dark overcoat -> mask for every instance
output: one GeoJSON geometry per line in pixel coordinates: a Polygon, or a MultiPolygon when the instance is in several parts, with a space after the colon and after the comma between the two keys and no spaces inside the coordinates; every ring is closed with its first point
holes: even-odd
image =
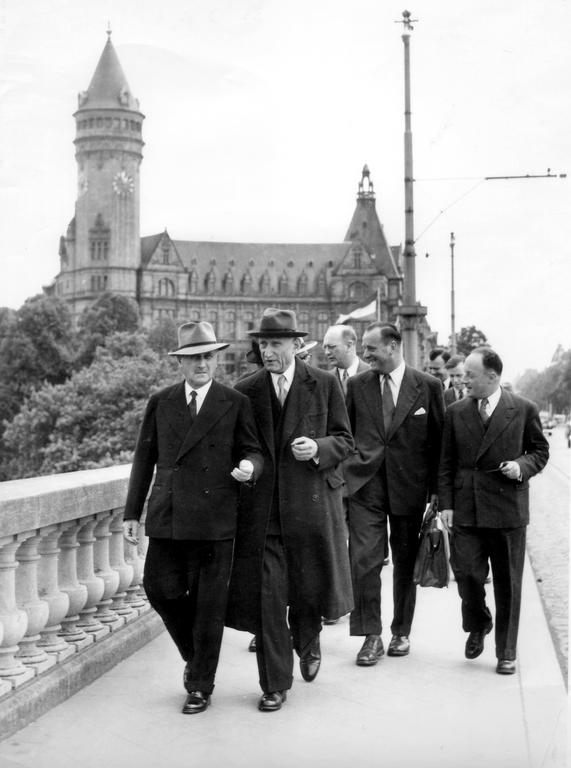
{"type": "Polygon", "coordinates": [[[436,493],[444,411],[442,384],[434,377],[406,366],[389,432],[385,434],[382,416],[382,401],[379,374],[373,370],[351,377],[348,382],[347,407],[355,441],[355,451],[344,464],[344,472],[350,496],[370,481],[385,462],[387,487],[391,512],[396,515],[409,515],[422,513],[430,494],[436,493]]]}
{"type": "Polygon", "coordinates": [[[231,471],[243,459],[249,459],[254,464],[254,479],[260,474],[263,462],[250,404],[247,398],[229,387],[213,381],[193,424],[190,423],[183,382],[166,388],[151,396],[147,405],[136,446],[125,509],[124,520],[140,519],[156,465],[156,476],[148,503],[145,531],[147,536],[179,540],[221,540],[235,537],[240,483],[231,477],[231,471]]]}
{"type": "Polygon", "coordinates": [[[259,629],[262,562],[266,532],[277,483],[277,488],[282,537],[286,552],[289,572],[289,604],[296,607],[310,606],[313,611],[329,618],[343,616],[352,609],[352,592],[341,493],[343,479],[338,466],[353,446],[341,385],[330,373],[315,369],[296,359],[295,375],[287,399],[279,446],[275,447],[271,393],[271,375],[264,369],[235,385],[248,397],[252,405],[264,458],[264,471],[252,489],[243,488],[233,571],[231,575],[227,625],[254,633],[259,629]],[[319,461],[298,462],[292,454],[291,442],[302,435],[317,441],[319,461]]]}
{"type": "Polygon", "coordinates": [[[453,526],[459,525],[492,528],[512,528],[526,526],[529,521],[529,479],[545,466],[549,455],[548,443],[543,433],[537,409],[534,403],[504,389],[485,430],[478,412],[477,399],[465,398],[451,405],[446,413],[439,478],[439,508],[454,510],[453,526]],[[498,471],[499,463],[510,460],[518,461],[523,479],[519,481],[511,480],[498,471]]]}

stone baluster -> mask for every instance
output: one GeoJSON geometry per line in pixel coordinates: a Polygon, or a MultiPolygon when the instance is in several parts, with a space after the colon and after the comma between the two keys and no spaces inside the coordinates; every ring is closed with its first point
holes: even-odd
{"type": "Polygon", "coordinates": [[[105,591],[105,584],[103,578],[95,574],[94,565],[94,548],[95,538],[93,534],[97,523],[96,515],[81,519],[81,526],[77,538],[80,545],[77,555],[78,574],[79,580],[87,589],[87,601],[79,613],[80,619],[77,626],[94,637],[95,641],[109,633],[110,627],[103,624],[95,617],[97,606],[105,591]]]}
{"type": "Polygon", "coordinates": [[[18,607],[16,601],[16,581],[15,574],[18,564],[15,554],[21,543],[21,537],[17,535],[0,538],[0,622],[3,627],[3,638],[0,647],[0,678],[9,683],[11,687],[15,687],[34,677],[34,671],[23,664],[15,655],[18,650],[18,644],[26,634],[28,622],[28,618],[26,612],[18,607]]]}
{"type": "Polygon", "coordinates": [[[38,562],[41,558],[37,550],[41,540],[40,532],[32,531],[21,534],[22,540],[16,554],[19,566],[16,572],[16,600],[19,607],[25,610],[28,619],[26,632],[19,644],[19,650],[15,656],[25,664],[30,665],[36,674],[54,665],[56,660],[39,647],[40,633],[47,624],[49,617],[49,607],[47,603],[40,599],[38,592],[38,562]]]}
{"type": "Polygon", "coordinates": [[[120,580],[119,573],[110,566],[110,545],[111,533],[109,529],[112,517],[112,511],[97,514],[97,523],[94,529],[95,541],[94,553],[95,567],[95,573],[104,581],[104,593],[98,603],[96,617],[99,621],[114,631],[125,623],[125,619],[112,610],[112,598],[117,592],[120,580]]]}
{"type": "Polygon", "coordinates": [[[133,606],[128,603],[126,599],[127,594],[126,590],[130,587],[134,576],[134,567],[126,562],[124,552],[123,521],[123,509],[118,509],[113,512],[109,530],[111,534],[110,547],[110,560],[111,566],[119,575],[119,583],[116,594],[112,599],[112,608],[118,615],[124,617],[125,621],[129,621],[137,617],[138,613],[133,606]]]}
{"type": "MultiPolygon", "coordinates": [[[[139,615],[149,610],[150,606],[142,587],[144,566],[144,558],[139,549],[140,545],[130,543],[125,539],[123,539],[124,550],[126,562],[133,568],[133,578],[130,585],[127,589],[127,593],[126,602],[136,610],[139,615]]],[[[140,537],[142,537],[143,530],[141,525],[140,530],[140,537]]]]}
{"type": "MultiPolygon", "coordinates": [[[[11,684],[1,678],[0,679],[0,697],[12,690],[11,684]]],[[[0,650],[1,648],[4,635],[4,631],[2,623],[0,621],[0,650]]]]}
{"type": "Polygon", "coordinates": [[[38,567],[39,594],[43,601],[49,606],[49,616],[46,625],[41,632],[41,639],[38,645],[59,663],[75,652],[75,648],[67,643],[60,635],[62,627],[61,623],[69,611],[70,603],[68,595],[60,589],[58,581],[58,562],[60,551],[58,542],[65,524],[57,524],[40,529],[41,540],[38,549],[41,558],[38,567]]]}
{"type": "Polygon", "coordinates": [[[77,625],[80,619],[79,613],[86,605],[88,598],[88,590],[85,584],[81,583],[78,578],[78,570],[77,551],[80,545],[77,540],[78,533],[83,524],[83,520],[75,520],[65,524],[59,541],[60,553],[58,560],[58,577],[60,589],[68,595],[69,601],[69,608],[66,616],[62,621],[60,636],[78,651],[94,642],[94,637],[77,625]]]}

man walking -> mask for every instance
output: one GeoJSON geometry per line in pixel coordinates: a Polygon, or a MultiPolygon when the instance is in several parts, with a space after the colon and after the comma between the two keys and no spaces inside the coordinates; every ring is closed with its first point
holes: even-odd
{"type": "Polygon", "coordinates": [[[449,379],[451,386],[444,390],[444,399],[446,408],[452,403],[462,399],[465,395],[463,379],[464,377],[464,361],[465,359],[463,355],[452,355],[446,363],[444,367],[449,379]]]}
{"type": "Polygon", "coordinates": [[[443,520],[451,532],[451,561],[462,602],[463,631],[469,632],[464,655],[469,659],[477,658],[483,651],[485,635],[491,631],[493,625],[490,611],[486,605],[484,585],[490,559],[492,570],[496,610],[495,637],[497,663],[496,670],[499,674],[513,674],[516,670],[516,651],[525,549],[526,527],[529,521],[529,479],[545,467],[549,454],[548,442],[543,434],[537,408],[532,402],[501,388],[502,360],[491,348],[479,347],[466,358],[464,379],[467,397],[449,408],[446,415],[439,480],[439,496],[443,520]]]}
{"type": "Polygon", "coordinates": [[[347,405],[356,449],[343,466],[349,494],[349,545],[355,608],[350,617],[350,634],[366,638],[355,660],[359,666],[373,666],[383,654],[380,583],[387,532],[387,518],[390,522],[390,541],[393,563],[393,590],[394,608],[388,652],[389,656],[404,656],[410,652],[409,639],[416,601],[416,588],[413,582],[414,563],[418,547],[418,536],[427,500],[435,497],[444,406],[441,382],[404,364],[402,353],[402,338],[396,327],[390,323],[376,322],[367,327],[362,342],[365,359],[372,369],[349,379],[347,405]]]}
{"type": "Polygon", "coordinates": [[[315,679],[321,663],[319,636],[322,616],[337,617],[346,614],[352,607],[350,577],[341,499],[342,477],[337,467],[353,446],[342,390],[337,381],[328,373],[306,365],[294,356],[305,333],[298,330],[294,311],[269,308],[263,314],[258,331],[249,332],[258,340],[265,369],[237,384],[236,388],[248,397],[252,405],[264,456],[264,471],[253,489],[244,489],[243,502],[245,513],[240,518],[230,590],[227,622],[229,626],[255,633],[259,680],[263,693],[258,706],[263,713],[280,710],[293,681],[293,647],[299,656],[301,674],[308,683],[315,679]]]}
{"type": "Polygon", "coordinates": [[[344,325],[333,325],[328,328],[323,339],[322,347],[329,361],[333,367],[333,371],[339,379],[345,394],[347,390],[347,382],[350,377],[368,370],[370,366],[358,357],[356,348],[357,336],[353,327],[344,325]]]}
{"type": "Polygon", "coordinates": [[[155,467],[156,476],[149,500],[145,528],[149,541],[144,570],[144,586],[151,605],[158,612],[185,662],[184,683],[188,695],[182,710],[184,714],[200,713],[208,707],[214,684],[224,626],[228,584],[237,519],[237,507],[240,484],[255,480],[260,474],[263,463],[249,400],[240,393],[213,380],[218,351],[230,345],[217,342],[212,326],[204,321],[183,324],[178,330],[178,349],[168,354],[176,356],[185,381],[155,393],[149,400],[138,437],[124,514],[124,533],[129,542],[137,542],[139,523],[155,467]]]}

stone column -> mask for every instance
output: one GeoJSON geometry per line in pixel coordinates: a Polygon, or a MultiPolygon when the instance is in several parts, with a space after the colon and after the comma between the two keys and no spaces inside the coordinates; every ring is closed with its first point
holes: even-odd
{"type": "Polygon", "coordinates": [[[123,523],[123,513],[122,509],[117,509],[113,513],[109,529],[111,533],[110,550],[110,560],[111,566],[119,575],[119,584],[115,595],[112,600],[112,608],[118,615],[123,617],[126,621],[130,621],[138,616],[138,612],[126,600],[127,590],[130,586],[133,580],[134,574],[134,570],[133,566],[125,561],[124,548],[123,523]]]}
{"type": "Polygon", "coordinates": [[[0,622],[3,627],[3,638],[0,647],[0,676],[14,688],[35,676],[33,670],[23,664],[20,659],[15,658],[18,648],[18,644],[26,634],[28,623],[27,613],[16,606],[15,574],[18,564],[15,554],[21,542],[21,538],[16,535],[0,538],[0,622]]]}
{"type": "Polygon", "coordinates": [[[49,607],[49,615],[47,623],[41,634],[41,640],[37,645],[60,662],[75,652],[75,648],[67,643],[60,635],[62,627],[61,622],[69,611],[70,601],[67,593],[60,590],[58,580],[58,561],[60,552],[58,541],[63,529],[63,525],[59,524],[40,529],[41,540],[38,550],[41,557],[38,567],[39,589],[39,594],[49,607]]]}
{"type": "Polygon", "coordinates": [[[46,625],[49,617],[49,605],[38,597],[38,562],[40,558],[38,551],[38,546],[41,540],[39,532],[32,532],[21,534],[22,541],[16,553],[16,557],[19,564],[16,574],[16,599],[18,606],[26,612],[28,619],[26,632],[19,644],[19,650],[16,655],[24,664],[30,665],[36,674],[54,665],[56,660],[36,645],[40,639],[40,633],[46,625]]]}
{"type": "Polygon", "coordinates": [[[77,540],[77,536],[83,524],[83,520],[75,520],[63,525],[63,531],[59,540],[60,552],[58,563],[58,576],[60,589],[68,595],[69,601],[69,607],[66,617],[62,620],[61,637],[78,651],[94,642],[94,637],[77,626],[80,619],[79,613],[86,605],[88,598],[88,588],[78,580],[78,572],[77,551],[80,545],[77,540]]]}
{"type": "Polygon", "coordinates": [[[94,554],[96,575],[103,579],[104,585],[104,591],[97,608],[96,618],[113,631],[125,623],[124,617],[118,615],[112,608],[112,598],[117,592],[120,580],[119,573],[110,566],[110,542],[111,534],[109,529],[112,517],[112,511],[97,513],[97,523],[94,529],[95,541],[94,554]]]}
{"type": "Polygon", "coordinates": [[[110,627],[104,625],[95,617],[97,606],[105,591],[104,579],[94,573],[94,548],[95,538],[93,533],[97,523],[96,515],[81,519],[80,530],[77,537],[80,547],[77,554],[78,574],[79,580],[87,589],[87,601],[79,613],[80,619],[76,626],[91,634],[96,641],[109,633],[110,627]]]}

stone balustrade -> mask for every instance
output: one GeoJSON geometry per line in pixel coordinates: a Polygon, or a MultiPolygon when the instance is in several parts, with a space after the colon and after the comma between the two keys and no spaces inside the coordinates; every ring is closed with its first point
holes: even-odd
{"type": "Polygon", "coordinates": [[[81,664],[89,665],[96,649],[131,623],[140,622],[149,611],[149,605],[142,588],[145,538],[136,546],[125,542],[122,531],[122,518],[130,465],[106,468],[0,483],[0,708],[11,701],[18,691],[32,690],[35,683],[75,659],[81,658],[81,664]]]}

